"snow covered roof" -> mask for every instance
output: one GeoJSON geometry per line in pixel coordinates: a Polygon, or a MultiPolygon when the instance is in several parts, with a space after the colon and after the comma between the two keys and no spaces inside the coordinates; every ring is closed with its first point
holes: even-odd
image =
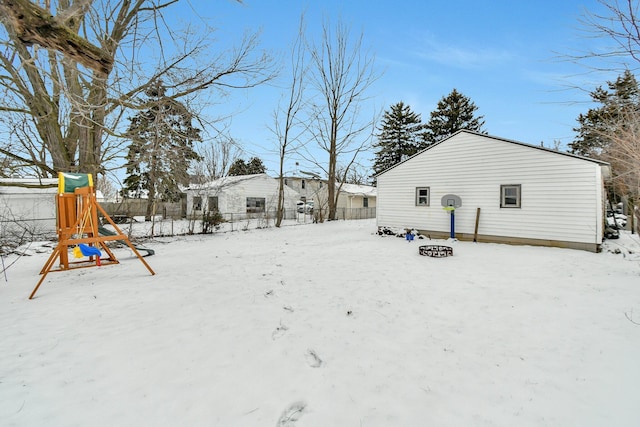
{"type": "Polygon", "coordinates": [[[365,197],[377,197],[377,188],[372,186],[352,184],[345,184],[347,183],[343,184],[342,183],[341,192],[346,193],[352,195],[361,195],[365,197]]]}
{"type": "MultiPolygon", "coordinates": [[[[32,194],[36,193],[41,194],[55,194],[58,190],[58,178],[0,178],[0,194],[32,194]]],[[[102,192],[96,189],[96,199],[100,200],[104,200],[104,196],[102,192]]]]}
{"type": "Polygon", "coordinates": [[[58,178],[42,178],[32,177],[30,178],[0,178],[0,185],[15,185],[17,184],[21,185],[44,186],[57,186],[58,182],[58,178]]]}
{"type": "Polygon", "coordinates": [[[220,178],[216,180],[211,181],[201,184],[191,184],[186,190],[199,190],[206,189],[219,188],[236,184],[243,181],[259,178],[270,178],[267,174],[263,173],[261,174],[242,175],[234,176],[228,176],[220,178]]]}
{"type": "Polygon", "coordinates": [[[0,178],[0,193],[5,194],[19,194],[42,193],[57,193],[58,178],[0,178]]]}

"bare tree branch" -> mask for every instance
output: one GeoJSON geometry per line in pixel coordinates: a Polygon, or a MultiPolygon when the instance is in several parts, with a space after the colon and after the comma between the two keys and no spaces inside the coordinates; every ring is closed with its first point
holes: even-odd
{"type": "Polygon", "coordinates": [[[628,59],[631,58],[635,62],[640,62],[640,27],[638,21],[638,0],[598,0],[598,4],[605,10],[601,13],[594,13],[586,10],[580,22],[587,37],[599,40],[607,40],[612,43],[608,46],[598,46],[598,48],[578,53],[567,55],[569,60],[580,63],[589,64],[589,68],[602,71],[618,71],[629,67],[628,59]],[[595,65],[593,59],[605,60],[595,65]],[[619,60],[619,63],[612,63],[612,60],[619,60]]]}
{"type": "Polygon", "coordinates": [[[360,109],[362,102],[366,100],[366,92],[379,77],[374,70],[374,57],[362,52],[362,34],[351,44],[349,27],[339,22],[335,28],[335,35],[332,31],[327,20],[323,24],[322,40],[317,44],[307,40],[307,45],[313,66],[311,77],[322,104],[314,106],[315,127],[313,136],[319,147],[327,153],[328,159],[326,170],[328,181],[328,219],[335,219],[337,202],[341,185],[337,175],[337,166],[343,161],[345,175],[360,153],[370,143],[373,133],[375,120],[361,120],[360,109]],[[346,156],[346,160],[341,159],[346,156]]]}
{"type": "Polygon", "coordinates": [[[107,52],[93,45],[71,30],[64,23],[86,8],[91,1],[82,2],[68,9],[61,20],[57,19],[46,10],[32,3],[28,0],[0,0],[0,11],[7,16],[8,20],[11,24],[18,40],[28,45],[35,44],[61,52],[87,67],[105,75],[109,73],[113,66],[113,57],[107,52]]]}
{"type": "Polygon", "coordinates": [[[305,52],[303,41],[305,26],[303,14],[300,19],[298,34],[293,43],[290,60],[290,82],[285,97],[273,112],[274,125],[271,130],[276,137],[278,142],[279,170],[278,182],[279,180],[278,197],[276,211],[276,227],[280,227],[284,216],[285,187],[284,180],[285,176],[284,167],[286,157],[297,150],[303,144],[301,140],[302,132],[306,130],[306,126],[299,126],[298,116],[304,106],[304,93],[307,68],[305,52]],[[297,126],[301,129],[299,133],[294,133],[297,126]]]}
{"type": "MultiPolygon", "coordinates": [[[[99,173],[115,166],[114,162],[122,158],[124,145],[122,120],[133,110],[140,111],[147,107],[140,96],[151,83],[160,79],[172,89],[173,99],[189,103],[213,89],[218,96],[233,88],[250,88],[274,78],[273,64],[266,54],[258,55],[258,34],[247,35],[236,50],[225,49],[222,53],[211,55],[213,28],[192,32],[176,31],[163,17],[178,0],[59,0],[55,2],[43,2],[46,8],[56,7],[55,11],[30,8],[36,5],[24,0],[0,0],[0,13],[28,8],[40,19],[55,26],[59,38],[82,39],[113,59],[112,66],[93,72],[84,68],[87,64],[69,54],[51,41],[31,39],[22,27],[15,28],[13,16],[6,12],[0,16],[0,46],[0,120],[23,121],[16,129],[25,134],[18,138],[24,145],[17,154],[23,160],[33,156],[31,166],[38,167],[48,164],[41,173],[60,170],[99,173]],[[154,65],[146,62],[154,58],[158,62],[154,65]],[[149,75],[147,70],[156,68],[156,72],[149,75]],[[31,140],[41,147],[32,146],[31,140]]],[[[207,93],[202,102],[221,98],[207,93]]],[[[16,144],[9,150],[15,154],[16,144]]]]}

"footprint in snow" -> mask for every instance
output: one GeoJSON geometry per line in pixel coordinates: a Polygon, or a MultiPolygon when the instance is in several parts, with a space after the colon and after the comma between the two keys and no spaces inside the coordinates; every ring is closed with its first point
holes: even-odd
{"type": "Polygon", "coordinates": [[[322,360],[313,349],[310,349],[306,351],[305,357],[309,366],[313,368],[316,368],[321,366],[323,362],[322,360]]]}
{"type": "Polygon", "coordinates": [[[302,415],[306,407],[306,403],[302,401],[298,401],[293,403],[287,407],[280,416],[276,425],[276,427],[295,427],[295,424],[299,419],[302,415]]]}
{"type": "Polygon", "coordinates": [[[285,325],[281,324],[273,331],[272,335],[272,339],[275,340],[279,338],[285,334],[288,329],[289,328],[285,325]]]}

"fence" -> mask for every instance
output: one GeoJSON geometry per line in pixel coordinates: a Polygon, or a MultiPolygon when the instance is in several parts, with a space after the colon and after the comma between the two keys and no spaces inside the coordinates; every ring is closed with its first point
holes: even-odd
{"type": "Polygon", "coordinates": [[[341,220],[351,220],[370,219],[376,217],[376,207],[370,207],[366,208],[336,208],[336,219],[341,220]]]}
{"type": "MultiPolygon", "coordinates": [[[[349,220],[370,219],[376,217],[376,207],[370,208],[336,208],[336,220],[349,220]]],[[[262,213],[221,213],[226,222],[232,222],[242,221],[248,219],[262,218],[267,222],[276,218],[276,210],[272,209],[262,213]]],[[[318,222],[318,214],[311,212],[306,214],[300,213],[294,210],[285,210],[283,219],[288,220],[293,220],[307,222],[318,222]]],[[[325,211],[323,218],[327,217],[325,211]]]]}
{"type": "MultiPolygon", "coordinates": [[[[168,218],[164,219],[159,216],[154,216],[151,221],[144,221],[139,217],[128,217],[126,221],[119,221],[118,227],[131,238],[150,238],[154,237],[199,234],[208,234],[233,231],[244,231],[252,229],[275,227],[275,210],[266,212],[249,214],[245,213],[228,213],[220,214],[221,222],[210,222],[201,214],[179,219],[168,218]]],[[[291,212],[286,214],[282,225],[286,226],[313,222],[313,218],[307,214],[298,214],[291,212]]]]}
{"type": "Polygon", "coordinates": [[[35,219],[25,218],[19,219],[0,216],[0,246],[8,245],[9,246],[16,246],[26,242],[38,240],[50,240],[56,238],[56,218],[41,218],[35,219]]]}
{"type": "MultiPolygon", "coordinates": [[[[180,203],[159,203],[160,212],[152,217],[152,221],[144,221],[146,205],[134,202],[123,203],[100,203],[118,224],[119,228],[131,238],[149,238],[153,237],[249,230],[250,229],[275,227],[276,210],[272,209],[261,213],[248,213],[244,212],[226,213],[220,213],[223,221],[217,224],[205,222],[202,214],[188,217],[177,215],[176,205],[180,203]]],[[[21,244],[38,240],[49,240],[54,241],[56,237],[56,218],[9,218],[0,216],[0,245],[6,249],[13,248],[21,244]]],[[[375,218],[375,208],[337,208],[337,220],[354,220],[375,218]]],[[[300,213],[295,210],[285,210],[282,226],[287,226],[313,223],[318,221],[317,213],[300,213]]]]}
{"type": "MultiPolygon", "coordinates": [[[[147,208],[146,200],[142,199],[125,199],[120,202],[105,202],[99,203],[112,218],[145,216],[147,208]]],[[[179,202],[157,202],[154,211],[154,215],[160,216],[164,219],[177,219],[186,218],[186,200],[179,202]]],[[[338,207],[336,210],[336,219],[340,220],[363,219],[375,218],[376,214],[376,207],[362,208],[350,208],[338,207]]],[[[243,220],[252,214],[244,212],[239,212],[235,213],[223,213],[225,219],[232,222],[238,220],[243,220]]],[[[296,219],[298,212],[289,210],[285,212],[285,219],[296,219]]],[[[261,214],[268,218],[275,218],[275,208],[268,212],[261,214]]],[[[327,217],[325,208],[323,218],[327,217]]]]}
{"type": "MultiPolygon", "coordinates": [[[[124,199],[119,202],[100,202],[100,204],[112,218],[145,216],[147,209],[147,199],[124,199]]],[[[165,219],[171,218],[176,219],[184,218],[186,215],[186,200],[178,202],[156,202],[153,211],[153,215],[159,215],[165,219]]]]}
{"type": "MultiPolygon", "coordinates": [[[[128,221],[119,225],[121,229],[132,237],[151,237],[238,231],[244,231],[252,229],[275,227],[276,215],[276,210],[272,209],[259,213],[233,212],[220,214],[222,221],[213,223],[206,221],[206,217],[201,213],[180,219],[174,219],[170,218],[164,219],[160,216],[155,216],[152,221],[143,222],[130,217],[128,221]]],[[[354,220],[375,218],[375,208],[338,208],[337,220],[354,220]]],[[[318,218],[315,213],[300,213],[295,210],[285,210],[282,225],[286,226],[317,222],[318,218]]]]}

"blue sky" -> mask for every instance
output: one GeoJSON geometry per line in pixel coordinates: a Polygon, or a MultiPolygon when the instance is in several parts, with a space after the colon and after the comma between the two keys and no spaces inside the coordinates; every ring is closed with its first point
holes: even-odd
{"type": "MultiPolygon", "coordinates": [[[[372,97],[363,108],[364,113],[387,109],[399,101],[405,102],[426,121],[440,99],[455,88],[474,102],[485,119],[485,129],[492,135],[550,147],[556,140],[565,145],[573,140],[577,115],[590,109],[588,91],[617,76],[590,73],[583,67],[557,59],[558,55],[594,48],[593,44],[604,42],[586,37],[579,22],[585,11],[602,12],[602,7],[596,0],[526,1],[500,0],[461,0],[439,1],[409,0],[402,2],[342,1],[246,0],[241,4],[228,0],[191,0],[187,3],[198,14],[211,20],[218,29],[216,35],[221,50],[239,41],[245,30],[261,30],[262,47],[277,55],[285,55],[295,37],[301,13],[305,12],[308,36],[318,38],[323,17],[335,22],[339,20],[350,25],[353,36],[363,33],[363,44],[376,58],[376,67],[381,76],[368,93],[372,97]]],[[[280,97],[281,89],[273,85],[235,92],[211,114],[233,114],[230,134],[242,143],[248,155],[257,155],[265,161],[270,173],[275,174],[277,155],[273,153],[274,139],[268,128],[272,121],[272,114],[280,97]]],[[[301,159],[291,158],[289,164],[301,159]]],[[[185,10],[186,17],[194,12],[185,10]]],[[[283,79],[274,84],[285,84],[283,79]]]]}

